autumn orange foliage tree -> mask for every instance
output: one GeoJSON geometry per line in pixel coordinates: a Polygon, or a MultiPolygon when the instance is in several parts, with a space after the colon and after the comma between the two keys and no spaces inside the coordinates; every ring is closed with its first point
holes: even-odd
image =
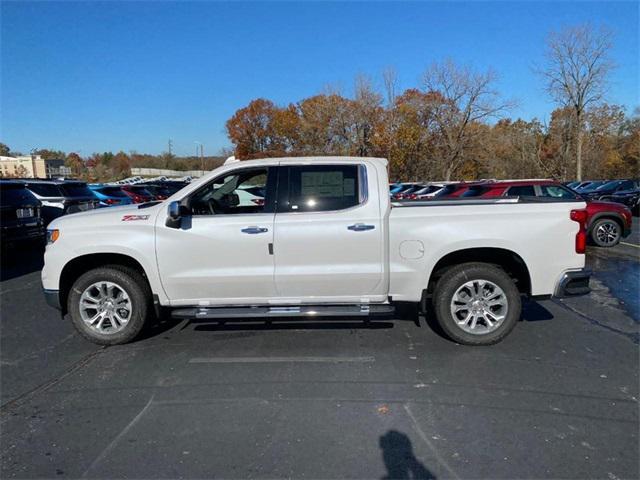
{"type": "MultiPolygon", "coordinates": [[[[243,159],[289,155],[336,155],[381,156],[389,159],[391,180],[417,180],[422,181],[452,179],[549,177],[565,180],[576,178],[576,135],[574,110],[566,107],[553,110],[548,126],[537,120],[510,119],[504,115],[506,102],[494,101],[474,107],[432,89],[408,89],[385,104],[369,82],[358,81],[353,99],[334,93],[319,94],[281,107],[266,99],[257,99],[237,111],[227,123],[227,131],[238,158],[243,159]]],[[[640,111],[628,116],[622,107],[603,103],[588,109],[583,116],[582,168],[585,178],[607,178],[634,177],[638,175],[640,142],[640,111]]]]}

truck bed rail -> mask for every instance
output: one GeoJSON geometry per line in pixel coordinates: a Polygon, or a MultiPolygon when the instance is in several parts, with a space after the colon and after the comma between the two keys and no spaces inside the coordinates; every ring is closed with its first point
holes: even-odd
{"type": "Polygon", "coordinates": [[[433,206],[474,205],[505,204],[532,203],[581,203],[585,200],[577,199],[558,198],[548,197],[518,196],[509,196],[511,197],[489,198],[485,199],[479,198],[454,198],[439,200],[407,200],[391,201],[391,206],[395,208],[433,206]]]}

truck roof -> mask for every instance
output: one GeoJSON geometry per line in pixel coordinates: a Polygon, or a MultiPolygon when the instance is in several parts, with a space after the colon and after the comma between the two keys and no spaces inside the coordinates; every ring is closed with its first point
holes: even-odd
{"type": "Polygon", "coordinates": [[[300,156],[296,157],[278,157],[247,160],[239,160],[233,164],[255,165],[281,163],[327,163],[338,162],[342,163],[349,162],[357,162],[368,161],[373,163],[377,163],[380,167],[386,168],[388,163],[387,159],[383,158],[373,157],[343,156],[300,156]]]}

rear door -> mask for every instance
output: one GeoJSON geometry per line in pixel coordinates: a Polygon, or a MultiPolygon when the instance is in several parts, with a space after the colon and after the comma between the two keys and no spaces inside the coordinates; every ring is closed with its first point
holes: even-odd
{"type": "Polygon", "coordinates": [[[282,302],[356,302],[379,301],[385,298],[386,290],[384,283],[384,235],[377,189],[368,190],[367,177],[372,185],[377,185],[376,170],[363,164],[316,164],[281,166],[278,187],[278,201],[274,235],[276,291],[282,302]]]}

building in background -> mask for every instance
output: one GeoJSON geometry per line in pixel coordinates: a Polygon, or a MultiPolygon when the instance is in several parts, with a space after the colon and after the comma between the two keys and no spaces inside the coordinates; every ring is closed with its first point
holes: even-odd
{"type": "Polygon", "coordinates": [[[26,155],[16,157],[0,156],[0,177],[5,178],[50,178],[60,176],[69,176],[71,173],[71,168],[64,166],[64,159],[44,159],[39,155],[26,155]]]}

